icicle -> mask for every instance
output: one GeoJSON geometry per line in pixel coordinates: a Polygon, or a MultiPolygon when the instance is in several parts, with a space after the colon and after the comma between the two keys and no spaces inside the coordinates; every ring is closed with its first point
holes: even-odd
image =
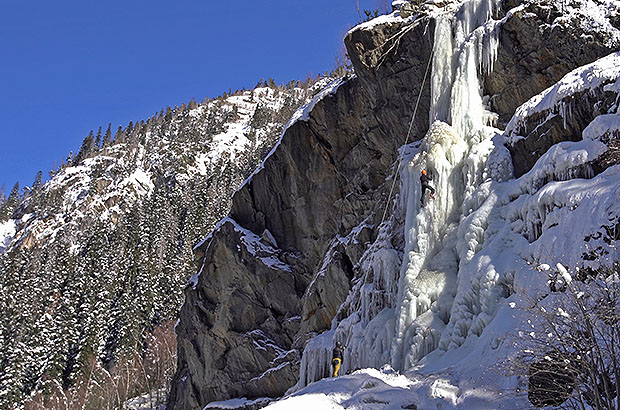
{"type": "Polygon", "coordinates": [[[453,57],[452,38],[452,26],[451,19],[446,16],[438,16],[436,20],[436,25],[434,37],[434,44],[437,45],[441,44],[443,47],[434,46],[431,82],[431,108],[429,114],[430,125],[437,120],[447,122],[449,119],[450,98],[454,71],[452,61],[453,57]]]}

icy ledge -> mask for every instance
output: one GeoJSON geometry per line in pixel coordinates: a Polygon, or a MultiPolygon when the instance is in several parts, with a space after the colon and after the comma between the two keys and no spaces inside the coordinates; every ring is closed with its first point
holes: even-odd
{"type": "Polygon", "coordinates": [[[526,119],[534,114],[549,111],[561,115],[565,120],[567,115],[567,106],[563,100],[579,92],[592,91],[604,85],[604,91],[620,92],[620,52],[615,52],[592,63],[572,71],[566,75],[557,83],[529,100],[518,108],[506,128],[506,135],[510,137],[510,143],[520,138],[518,134],[526,122],[526,119]]]}

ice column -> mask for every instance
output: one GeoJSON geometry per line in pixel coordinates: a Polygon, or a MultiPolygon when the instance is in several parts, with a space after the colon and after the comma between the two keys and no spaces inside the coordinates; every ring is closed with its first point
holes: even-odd
{"type": "Polygon", "coordinates": [[[458,267],[457,244],[457,227],[463,211],[462,204],[468,202],[468,197],[483,180],[484,163],[492,147],[490,139],[495,133],[487,126],[490,116],[483,105],[479,76],[483,70],[490,70],[497,46],[496,25],[491,19],[493,11],[500,3],[496,0],[471,0],[462,4],[456,15],[438,15],[434,40],[430,119],[432,124],[418,154],[408,162],[408,168],[402,180],[403,190],[407,203],[405,231],[406,251],[401,269],[395,321],[396,328],[391,350],[392,367],[402,371],[412,366],[422,357],[438,347],[439,341],[449,319],[449,313],[456,291],[458,267]],[[420,172],[423,168],[432,172],[438,200],[431,201],[425,209],[420,208],[420,172]]]}

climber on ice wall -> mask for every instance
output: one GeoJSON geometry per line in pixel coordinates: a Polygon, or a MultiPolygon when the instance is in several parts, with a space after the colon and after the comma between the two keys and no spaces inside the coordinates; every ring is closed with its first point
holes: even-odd
{"type": "Polygon", "coordinates": [[[340,343],[342,342],[337,341],[335,346],[333,350],[332,361],[332,366],[333,370],[332,377],[337,377],[342,363],[344,350],[346,348],[340,343]]]}
{"type": "Polygon", "coordinates": [[[431,199],[435,199],[434,195],[435,191],[434,188],[429,185],[429,182],[432,181],[432,178],[428,172],[424,169],[421,171],[421,175],[420,178],[422,190],[421,191],[421,206],[424,207],[424,201],[426,189],[430,191],[430,197],[431,199]]]}

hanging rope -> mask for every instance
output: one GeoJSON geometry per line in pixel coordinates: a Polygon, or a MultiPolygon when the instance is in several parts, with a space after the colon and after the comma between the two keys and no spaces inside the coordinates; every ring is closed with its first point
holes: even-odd
{"type": "MultiPolygon", "coordinates": [[[[431,64],[434,53],[434,46],[430,54],[421,86],[418,95],[412,116],[409,125],[407,134],[404,145],[407,145],[410,137],[411,131],[416,115],[418,109],[421,96],[431,64]]],[[[387,200],[385,208],[379,226],[384,222],[395,185],[396,179],[396,174],[399,165],[402,160],[404,153],[403,149],[400,154],[392,176],[393,181],[391,187],[387,200]]],[[[357,301],[355,311],[359,310],[361,303],[361,295],[357,301]]]]}
{"type": "MultiPolygon", "coordinates": [[[[415,119],[421,97],[422,92],[424,88],[425,82],[429,72],[434,53],[434,47],[433,47],[430,54],[426,69],[414,109],[408,129],[407,135],[403,146],[406,146],[408,144],[411,132],[412,127],[415,119]]],[[[393,181],[391,187],[386,203],[380,224],[379,226],[384,222],[396,182],[396,174],[404,155],[404,148],[400,154],[392,176],[393,181]]]]}

